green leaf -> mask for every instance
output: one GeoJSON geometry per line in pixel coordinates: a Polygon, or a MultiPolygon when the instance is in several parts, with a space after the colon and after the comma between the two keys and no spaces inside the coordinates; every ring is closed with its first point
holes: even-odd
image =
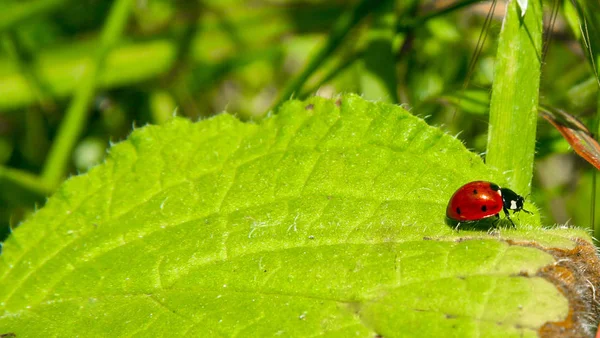
{"type": "Polygon", "coordinates": [[[457,231],[445,224],[445,207],[450,196],[461,184],[479,178],[503,183],[502,175],[486,167],[478,156],[467,151],[458,140],[434,128],[397,106],[366,101],[355,95],[346,95],[336,102],[320,98],[286,103],[277,114],[257,124],[243,123],[226,114],[196,123],[177,117],[160,126],[148,126],[134,131],[128,140],[113,147],[106,162],[83,175],[69,179],[42,209],[16,229],[5,243],[0,261],[0,333],[13,333],[17,336],[307,336],[311,335],[362,336],[534,336],[543,325],[567,319],[570,309],[570,293],[558,288],[544,271],[560,264],[556,252],[574,250],[586,241],[574,242],[575,237],[589,238],[584,232],[572,230],[542,230],[537,216],[517,215],[518,230],[500,228],[495,231],[457,231]]]}
{"type": "Polygon", "coordinates": [[[542,0],[528,1],[526,14],[522,3],[512,1],[508,3],[498,43],[498,51],[496,59],[493,85],[491,99],[486,164],[503,171],[513,187],[525,194],[529,193],[533,174],[540,81],[542,57],[542,0]]]}

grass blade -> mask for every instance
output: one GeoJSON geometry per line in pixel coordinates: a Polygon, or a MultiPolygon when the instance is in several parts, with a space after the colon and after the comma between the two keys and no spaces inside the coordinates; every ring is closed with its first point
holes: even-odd
{"type": "Polygon", "coordinates": [[[133,0],[118,0],[113,6],[103,30],[101,40],[101,44],[97,53],[95,61],[90,65],[82,79],[81,84],[67,111],[65,118],[60,127],[56,140],[51,149],[46,163],[42,173],[42,178],[45,183],[50,186],[55,186],[59,184],[66,170],[67,165],[73,149],[84,127],[87,118],[88,108],[93,99],[98,76],[108,52],[114,47],[119,40],[122,32],[127,21],[133,0]]]}
{"type": "Polygon", "coordinates": [[[304,84],[308,79],[318,68],[340,45],[349,32],[364,18],[370,13],[375,10],[380,6],[390,0],[362,0],[359,4],[350,11],[340,17],[333,27],[328,40],[325,44],[315,55],[309,62],[305,68],[293,79],[289,83],[280,95],[274,106],[277,107],[287,100],[295,93],[300,93],[304,84]]]}
{"type": "Polygon", "coordinates": [[[396,62],[393,51],[393,41],[395,37],[395,27],[396,15],[394,12],[394,2],[389,2],[384,6],[380,7],[374,14],[374,19],[367,36],[368,41],[362,62],[360,76],[360,85],[361,91],[366,99],[380,100],[385,102],[398,103],[396,67],[396,62]]]}
{"type": "Polygon", "coordinates": [[[19,3],[13,3],[8,6],[6,5],[0,6],[0,33],[10,29],[20,23],[35,16],[51,12],[56,10],[67,1],[65,0],[39,0],[37,1],[23,1],[19,3]]]}
{"type": "Polygon", "coordinates": [[[490,109],[490,122],[486,163],[504,173],[511,188],[526,196],[529,192],[533,173],[534,154],[541,68],[542,38],[542,6],[541,1],[530,1],[527,12],[523,18],[516,1],[511,1],[507,6],[507,11],[502,30],[500,34],[490,109]]]}

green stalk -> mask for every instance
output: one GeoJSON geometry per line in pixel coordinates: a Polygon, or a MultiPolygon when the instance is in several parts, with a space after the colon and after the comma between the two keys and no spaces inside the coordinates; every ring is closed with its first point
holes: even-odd
{"type": "Polygon", "coordinates": [[[596,57],[600,48],[600,4],[596,1],[578,0],[565,3],[565,10],[567,19],[576,36],[579,37],[582,48],[585,51],[596,78],[597,83],[600,87],[600,66],[596,57]]]}
{"type": "Polygon", "coordinates": [[[9,6],[0,6],[0,33],[1,33],[12,28],[18,24],[35,16],[51,12],[59,8],[62,4],[66,2],[65,0],[39,0],[35,1],[22,1],[15,3],[13,3],[9,6]]]}
{"type": "Polygon", "coordinates": [[[507,11],[499,39],[490,109],[490,120],[486,161],[488,165],[496,168],[505,175],[509,187],[523,195],[529,194],[533,173],[534,154],[541,68],[542,38],[542,5],[540,0],[530,0],[526,14],[523,17],[517,1],[511,0],[507,6],[507,11]]]}
{"type": "Polygon", "coordinates": [[[354,64],[358,59],[362,58],[364,51],[361,50],[354,53],[354,54],[347,56],[337,64],[328,71],[316,84],[309,88],[302,91],[303,92],[299,95],[299,99],[305,99],[309,96],[315,93],[322,87],[327,83],[354,64]]]}
{"type": "Polygon", "coordinates": [[[6,193],[10,193],[12,196],[2,196],[1,200],[8,200],[14,203],[18,200],[24,204],[29,204],[37,202],[42,202],[53,190],[40,180],[40,178],[27,172],[2,166],[0,166],[0,187],[2,187],[2,191],[0,191],[0,196],[6,193]]]}
{"type": "Polygon", "coordinates": [[[279,106],[285,101],[292,97],[294,93],[301,93],[302,87],[309,78],[320,66],[341,44],[348,33],[364,18],[373,11],[390,0],[361,0],[358,5],[351,10],[343,14],[335,23],[330,33],[329,38],[325,44],[312,58],[304,69],[293,79],[289,83],[285,89],[281,93],[274,106],[275,107],[279,106]]]}
{"type": "MultiPolygon", "coordinates": [[[[590,68],[593,70],[593,87],[600,87],[600,58],[598,51],[600,48],[600,4],[596,1],[591,1],[578,0],[574,1],[564,1],[564,8],[565,17],[571,28],[574,34],[580,41],[581,47],[585,51],[588,58],[590,68]]],[[[590,221],[590,227],[593,231],[594,237],[597,241],[600,239],[600,225],[596,220],[596,212],[595,214],[597,191],[597,173],[595,170],[592,174],[590,221]]],[[[595,121],[596,136],[600,130],[600,95],[597,95],[597,109],[595,121]]],[[[570,90],[573,92],[581,92],[582,88],[587,89],[588,92],[592,90],[591,81],[587,81],[579,88],[574,88],[570,90]]]]}
{"type": "MultiPolygon", "coordinates": [[[[592,175],[591,197],[590,220],[590,227],[593,232],[593,237],[596,241],[596,245],[600,240],[600,224],[596,220],[596,212],[597,188],[598,190],[597,179],[598,174],[597,170],[593,170],[592,175]]],[[[595,123],[595,129],[596,135],[600,135],[600,92],[597,96],[597,103],[595,123]]]]}
{"type": "Polygon", "coordinates": [[[481,2],[481,0],[464,0],[449,5],[446,7],[436,11],[420,16],[415,19],[403,20],[398,23],[396,28],[398,32],[404,32],[415,29],[430,20],[438,17],[443,16],[454,11],[459,10],[475,3],[481,2]]]}
{"type": "Polygon", "coordinates": [[[78,89],[70,105],[59,129],[57,137],[51,149],[42,173],[42,179],[48,186],[55,187],[60,183],[66,171],[73,148],[78,140],[87,120],[88,109],[93,99],[98,75],[108,53],[119,41],[129,15],[134,0],[118,0],[113,6],[103,29],[99,47],[95,60],[87,67],[78,89]]]}
{"type": "MultiPolygon", "coordinates": [[[[415,19],[402,18],[400,22],[396,23],[396,32],[405,32],[416,28],[426,23],[430,20],[461,9],[468,6],[481,1],[482,0],[464,0],[436,11],[426,14],[415,19]]],[[[368,52],[367,60],[375,61],[377,54],[372,48],[366,48],[345,59],[327,73],[317,84],[310,88],[302,91],[300,98],[303,99],[314,93],[325,84],[330,81],[360,58],[364,57],[365,52],[368,52]]],[[[387,31],[386,20],[388,20],[387,24],[390,24],[392,18],[385,18],[385,16],[392,16],[395,18],[393,11],[386,7],[387,11],[378,10],[378,18],[375,19],[377,27],[372,28],[370,36],[372,47],[378,47],[375,43],[380,34],[384,41],[389,39],[389,31],[387,31]]],[[[384,78],[384,83],[388,82],[388,87],[392,88],[396,87],[397,83],[393,72],[388,72],[395,67],[395,60],[386,59],[388,66],[387,71],[383,74],[384,78]],[[390,64],[389,61],[394,61],[394,64],[390,64]]],[[[396,96],[374,95],[365,92],[369,91],[369,85],[363,80],[362,87],[362,92],[370,97],[384,98],[385,97],[392,98],[396,96]]],[[[391,90],[388,92],[396,94],[396,90],[391,90]]],[[[397,98],[391,100],[397,103],[397,98]]]]}
{"type": "Polygon", "coordinates": [[[18,68],[20,72],[23,76],[32,94],[41,107],[47,110],[55,108],[55,104],[40,76],[36,72],[36,68],[33,66],[35,62],[35,56],[23,46],[20,42],[18,37],[13,30],[5,33],[2,39],[2,44],[10,58],[18,68]]]}
{"type": "Polygon", "coordinates": [[[394,103],[398,102],[396,67],[396,62],[393,47],[393,41],[395,36],[396,14],[394,11],[395,2],[388,2],[375,11],[372,24],[367,35],[367,46],[362,61],[362,70],[360,73],[360,86],[361,92],[366,99],[377,100],[394,103]]]}
{"type": "MultiPolygon", "coordinates": [[[[596,239],[596,245],[600,240],[600,224],[596,220],[596,212],[595,214],[597,191],[598,188],[597,183],[597,171],[593,170],[592,200],[591,209],[590,226],[593,232],[593,238],[596,239]]],[[[600,74],[597,67],[600,62],[600,57],[597,53],[598,49],[598,41],[595,41],[594,48],[589,48],[589,57],[591,60],[595,60],[594,66],[594,72],[596,77],[596,81],[600,86],[600,74]]],[[[597,30],[600,25],[600,14],[594,11],[595,15],[594,17],[593,31],[591,34],[589,27],[586,32],[596,38],[600,37],[600,31],[597,30]]],[[[597,107],[595,120],[596,130],[596,135],[600,135],[600,92],[597,96],[597,107]]],[[[596,5],[596,10],[600,9],[597,3],[596,5]]],[[[588,35],[588,41],[591,40],[588,35]]]]}

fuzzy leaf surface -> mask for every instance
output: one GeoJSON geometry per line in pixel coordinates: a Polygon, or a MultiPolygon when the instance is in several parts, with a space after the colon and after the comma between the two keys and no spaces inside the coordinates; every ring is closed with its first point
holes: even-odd
{"type": "Polygon", "coordinates": [[[499,182],[501,175],[485,166],[478,156],[466,150],[459,141],[394,105],[366,101],[356,95],[344,95],[338,102],[319,98],[287,102],[277,114],[257,124],[244,123],[227,114],[196,123],[178,118],[162,126],[149,126],[134,131],[128,140],[112,147],[108,160],[85,174],[68,180],[46,205],[11,234],[0,257],[0,333],[15,333],[18,337],[49,336],[351,336],[521,336],[535,336],[544,322],[565,320],[569,311],[568,301],[551,282],[535,275],[538,270],[555,262],[555,258],[541,247],[573,248],[572,238],[583,234],[570,230],[541,230],[537,216],[517,215],[518,230],[501,229],[491,235],[483,231],[456,231],[444,223],[447,200],[461,184],[477,179],[499,182]],[[513,244],[533,240],[540,248],[513,244]]]}

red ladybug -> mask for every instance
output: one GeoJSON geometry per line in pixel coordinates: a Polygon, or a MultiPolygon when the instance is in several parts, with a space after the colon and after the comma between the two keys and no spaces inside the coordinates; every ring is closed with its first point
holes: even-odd
{"type": "Polygon", "coordinates": [[[515,225],[509,215],[509,210],[516,212],[523,211],[532,214],[523,208],[524,198],[508,188],[501,188],[496,184],[485,181],[473,181],[462,186],[452,196],[448,204],[446,214],[449,219],[460,222],[469,222],[481,220],[493,216],[499,217],[499,212],[503,210],[507,218],[515,228],[515,225]]]}

